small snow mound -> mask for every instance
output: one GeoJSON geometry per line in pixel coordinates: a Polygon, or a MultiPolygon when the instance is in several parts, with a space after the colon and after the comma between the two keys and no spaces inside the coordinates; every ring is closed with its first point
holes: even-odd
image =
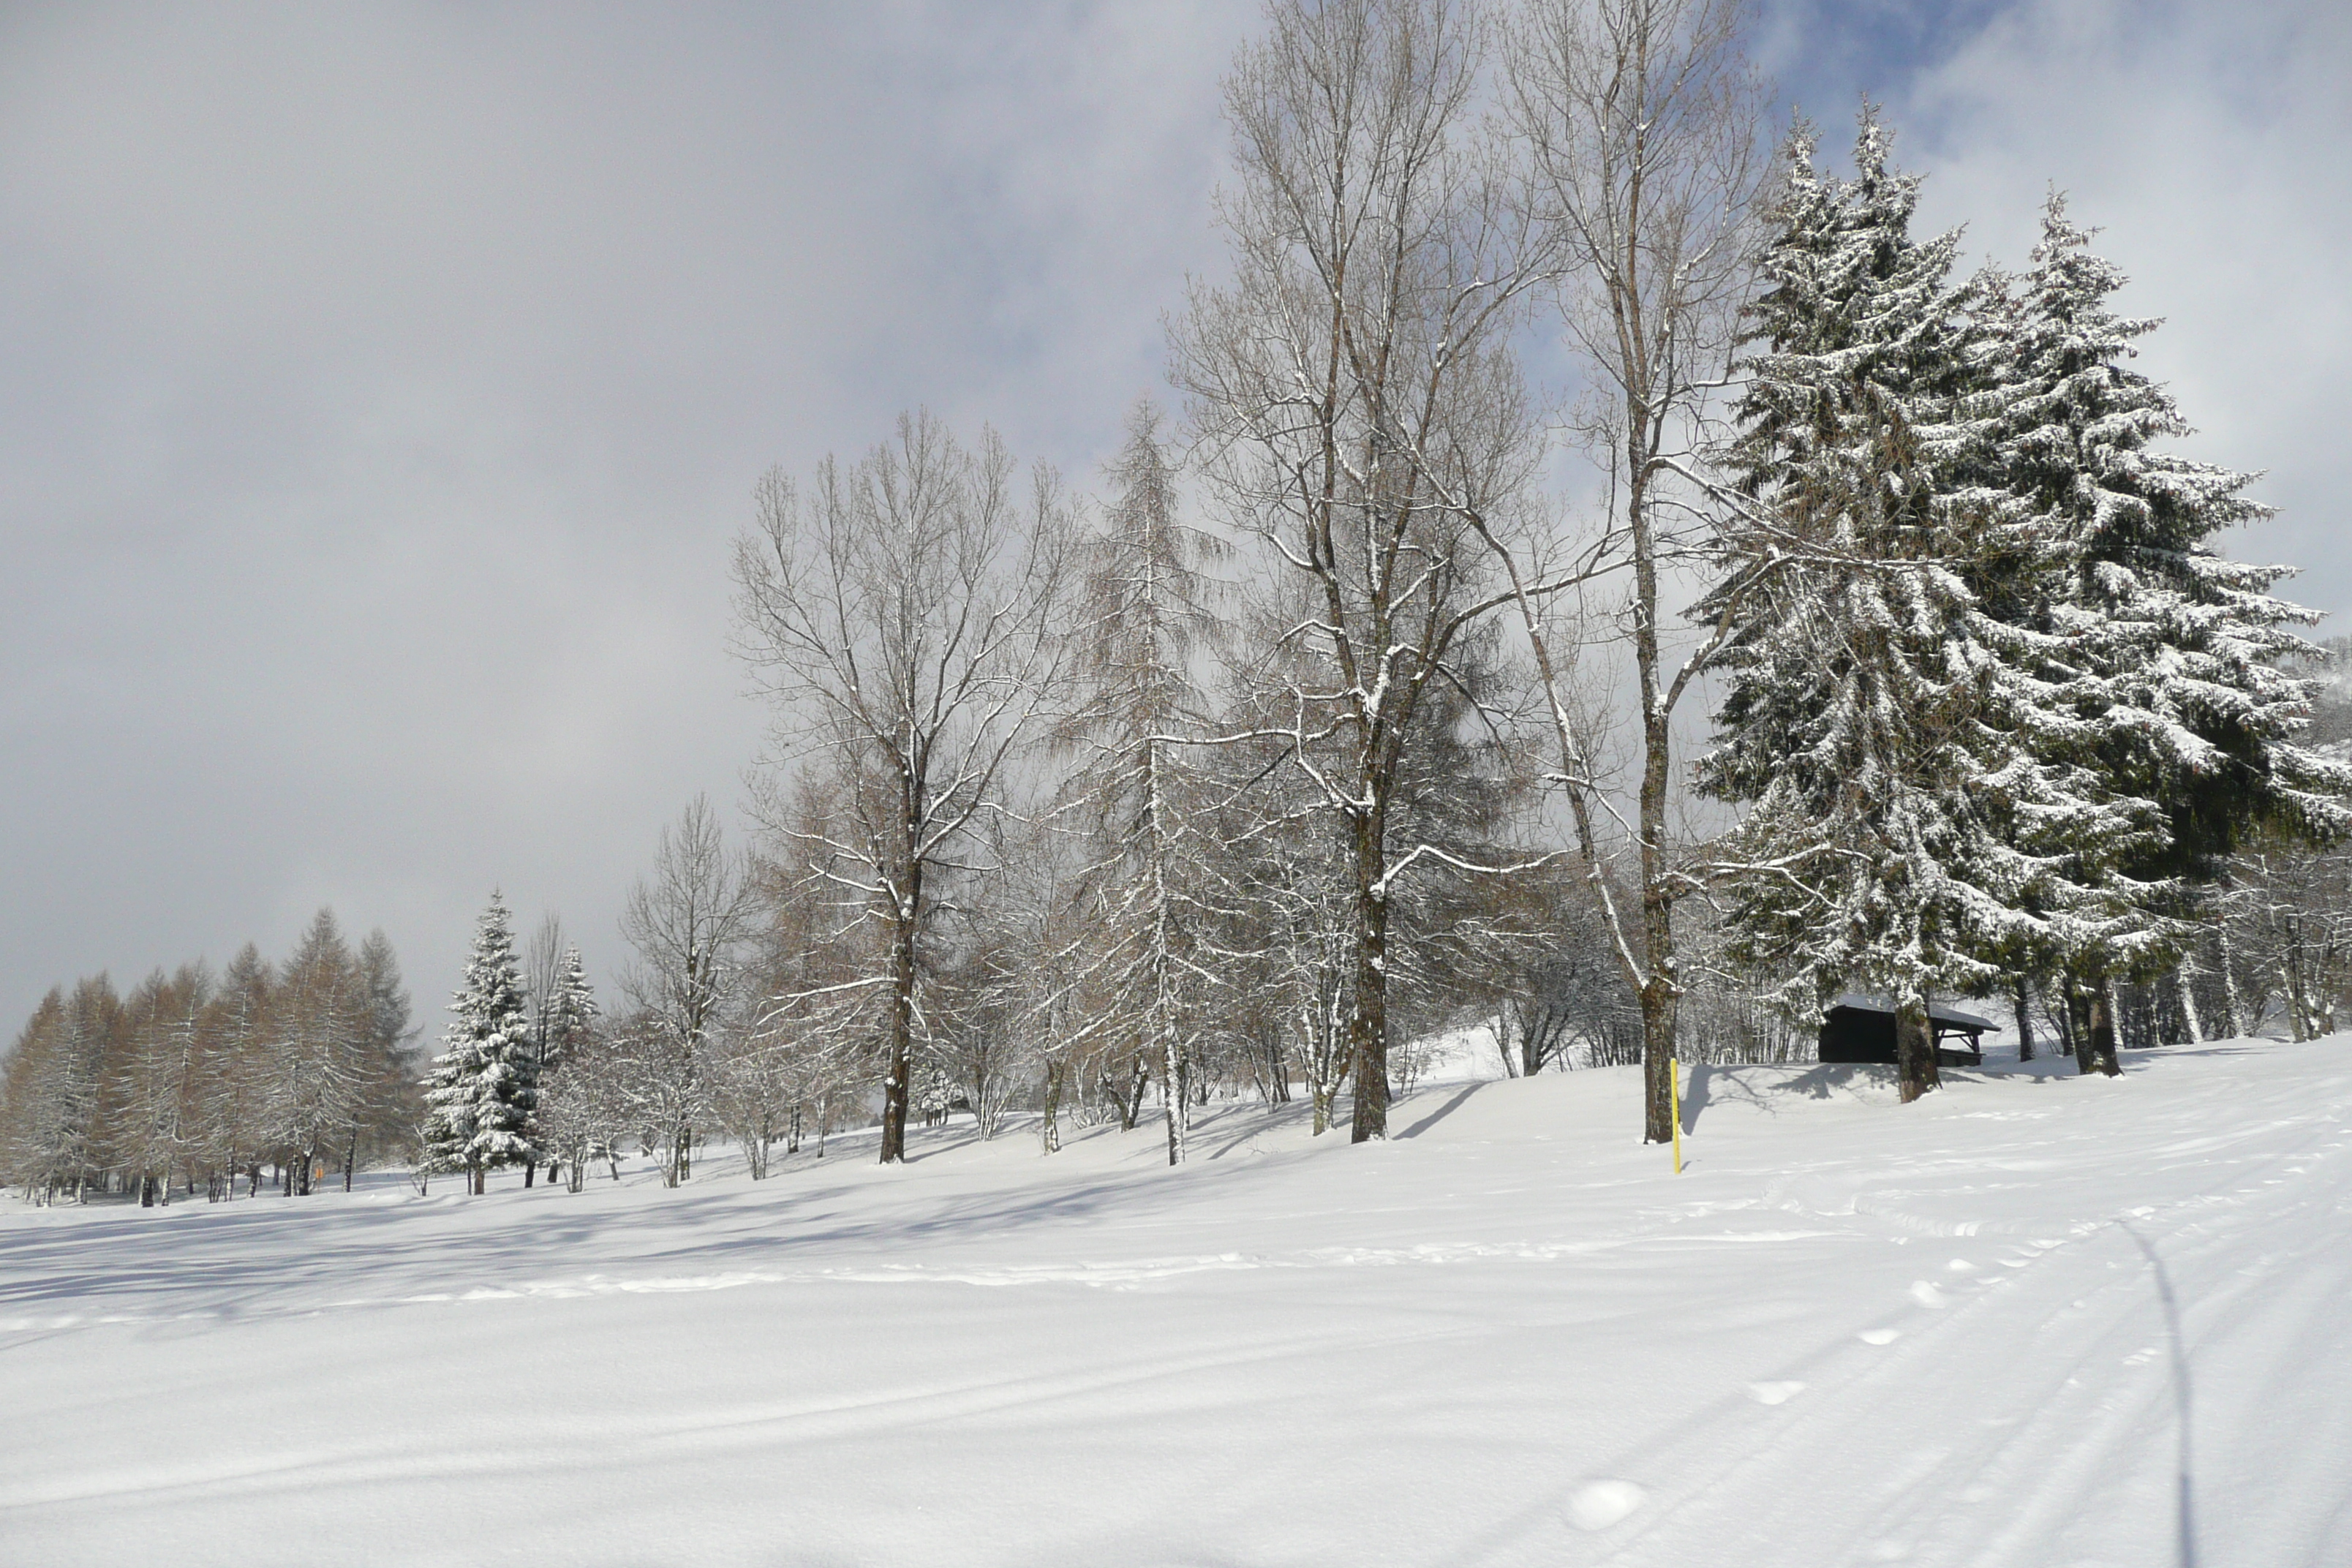
{"type": "Polygon", "coordinates": [[[1799,1381],[1779,1381],[1750,1384],[1748,1391],[1750,1397],[1759,1404],[1769,1406],[1778,1406],[1804,1390],[1806,1384],[1799,1381]]]}
{"type": "Polygon", "coordinates": [[[1641,1506],[1646,1495],[1638,1485],[1621,1479],[1599,1479],[1581,1486],[1570,1500],[1567,1511],[1570,1521],[1582,1531],[1603,1531],[1624,1519],[1641,1506]]]}

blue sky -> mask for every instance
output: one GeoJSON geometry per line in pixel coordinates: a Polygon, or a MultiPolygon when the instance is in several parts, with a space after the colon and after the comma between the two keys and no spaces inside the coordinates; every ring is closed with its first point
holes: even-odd
{"type": "MultiPolygon", "coordinates": [[[[49,984],[105,967],[121,979],[252,938],[282,952],[318,905],[392,935],[434,1026],[481,901],[499,884],[526,921],[560,909],[601,974],[618,959],[614,913],[662,825],[696,791],[732,804],[762,723],[725,653],[727,552],[760,471],[865,447],[918,402],[1089,479],[1133,398],[1159,390],[1162,323],[1186,277],[1221,266],[1206,205],[1222,153],[1215,85],[1255,5],[1171,4],[729,7],[24,7],[0,12],[0,1025],[11,1030],[49,984]]],[[[2286,592],[2329,612],[2352,602],[2352,561],[2331,464],[2348,416],[2352,28],[2336,6],[2083,3],[1787,4],[1759,14],[1758,56],[1838,148],[1863,91],[1885,103],[1905,162],[1928,174],[1924,222],[1968,225],[1969,252],[2020,260],[2050,181],[2136,280],[2126,306],[2168,319],[2143,363],[2179,389],[2202,457],[2269,472],[2260,493],[2285,510],[2240,550],[2309,569],[2286,592]]]]}

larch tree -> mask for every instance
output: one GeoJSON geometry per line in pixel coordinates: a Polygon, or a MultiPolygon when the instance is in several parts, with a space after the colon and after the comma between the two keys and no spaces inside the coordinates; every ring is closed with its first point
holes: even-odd
{"type": "Polygon", "coordinates": [[[354,1109],[344,1160],[344,1188],[350,1191],[363,1141],[381,1150],[397,1145],[415,1124],[419,1108],[412,1053],[416,1030],[411,1026],[412,1005],[394,949],[382,929],[375,929],[362,942],[356,958],[361,1010],[361,1056],[356,1067],[365,1087],[363,1100],[354,1109]]]}
{"type": "Polygon", "coordinates": [[[260,1121],[267,1097],[268,1026],[275,973],[254,943],[247,942],[234,954],[223,972],[213,1001],[203,1020],[205,1068],[203,1078],[202,1113],[207,1163],[221,1173],[218,1197],[230,1196],[240,1170],[250,1177],[250,1190],[257,1192],[261,1152],[260,1121]]]}
{"type": "Polygon", "coordinates": [[[327,1141],[357,1127],[373,1079],[367,1004],[358,966],[331,911],[321,908],[280,970],[272,995],[268,1114],[275,1141],[284,1145],[289,1195],[310,1194],[327,1141]]]}
{"type": "Polygon", "coordinates": [[[80,1027],[88,1010],[79,986],[70,1005],[63,987],[55,987],[45,996],[11,1047],[0,1082],[0,1156],[28,1200],[49,1202],[76,1174],[97,1100],[96,1063],[85,1047],[86,1032],[80,1027]]]}
{"type": "Polygon", "coordinates": [[[1197,673],[1219,629],[1203,566],[1224,553],[1223,542],[1186,525],[1180,517],[1175,471],[1165,449],[1157,409],[1143,404],[1130,416],[1126,445],[1109,470],[1113,492],[1103,530],[1087,543],[1076,627],[1078,706],[1061,729],[1079,753],[1066,814],[1081,822],[1097,854],[1079,877],[1091,950],[1087,994],[1097,1003],[1096,1028],[1136,1032],[1160,1079],[1170,1164],[1184,1161],[1189,1123],[1188,1068],[1217,977],[1204,961],[1206,932],[1219,916],[1217,858],[1208,811],[1217,786],[1200,752],[1213,726],[1197,673]]]}
{"type": "Polygon", "coordinates": [[[170,977],[156,970],[125,999],[127,1026],[121,1058],[107,1076],[110,1160],[136,1182],[142,1207],[169,1202],[173,1170],[193,1152],[194,1091],[199,1065],[197,1024],[210,997],[212,976],[201,964],[184,965],[170,977]]]}
{"type": "MultiPolygon", "coordinates": [[[[551,910],[544,913],[522,951],[521,967],[529,1013],[534,1068],[543,1079],[550,1064],[548,1052],[549,1006],[554,994],[566,945],[560,914],[551,910]]],[[[533,1186],[537,1173],[537,1161],[525,1165],[525,1187],[533,1186]]]]}
{"type": "Polygon", "coordinates": [[[751,998],[739,1036],[743,1046],[782,1068],[794,1090],[787,1145],[795,1148],[809,1114],[814,1113],[821,1154],[837,1104],[852,1101],[865,1084],[888,1072],[874,1070],[877,1044],[887,1050],[882,989],[871,983],[887,966],[881,931],[854,868],[832,867],[832,846],[854,841],[842,795],[823,768],[810,768],[795,776],[782,803],[771,791],[761,797],[770,848],[756,859],[759,917],[752,941],[751,998]]]}

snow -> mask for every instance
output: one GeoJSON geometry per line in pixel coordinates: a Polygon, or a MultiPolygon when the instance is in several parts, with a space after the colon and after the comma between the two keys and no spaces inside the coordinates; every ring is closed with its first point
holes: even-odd
{"type": "Polygon", "coordinates": [[[1633,1142],[1637,1079],[1627,1069],[1427,1085],[1396,1105],[1388,1143],[1308,1138],[1301,1109],[1212,1108],[1197,1121],[1194,1163],[1167,1170],[1160,1130],[1078,1132],[1053,1157],[1014,1132],[982,1146],[965,1125],[912,1133],[913,1163],[885,1170],[858,1138],[753,1184],[722,1156],[669,1192],[646,1169],[576,1195],[499,1176],[485,1198],[378,1177],[352,1195],[0,1212],[0,1561],[12,1563],[694,1563],[2160,1564],[2182,1561],[2183,1496],[2200,1565],[2352,1564],[2352,1053],[2329,1042],[2244,1042],[2128,1056],[2118,1081],[1989,1068],[1903,1109],[1886,1068],[1692,1068],[1686,1087],[1686,1173],[1633,1142]]]}

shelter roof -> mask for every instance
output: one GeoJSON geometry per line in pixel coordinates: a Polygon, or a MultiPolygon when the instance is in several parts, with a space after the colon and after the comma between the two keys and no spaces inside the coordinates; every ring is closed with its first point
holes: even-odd
{"type": "MultiPolygon", "coordinates": [[[[2000,1026],[1993,1021],[1964,1011],[1931,1002],[1928,1010],[1932,1023],[1971,1031],[1992,1031],[2000,1026]]],[[[1842,1008],[1893,1016],[1895,1008],[1892,997],[1885,994],[1849,993],[1838,995],[1825,1011],[1842,1008]]]]}

